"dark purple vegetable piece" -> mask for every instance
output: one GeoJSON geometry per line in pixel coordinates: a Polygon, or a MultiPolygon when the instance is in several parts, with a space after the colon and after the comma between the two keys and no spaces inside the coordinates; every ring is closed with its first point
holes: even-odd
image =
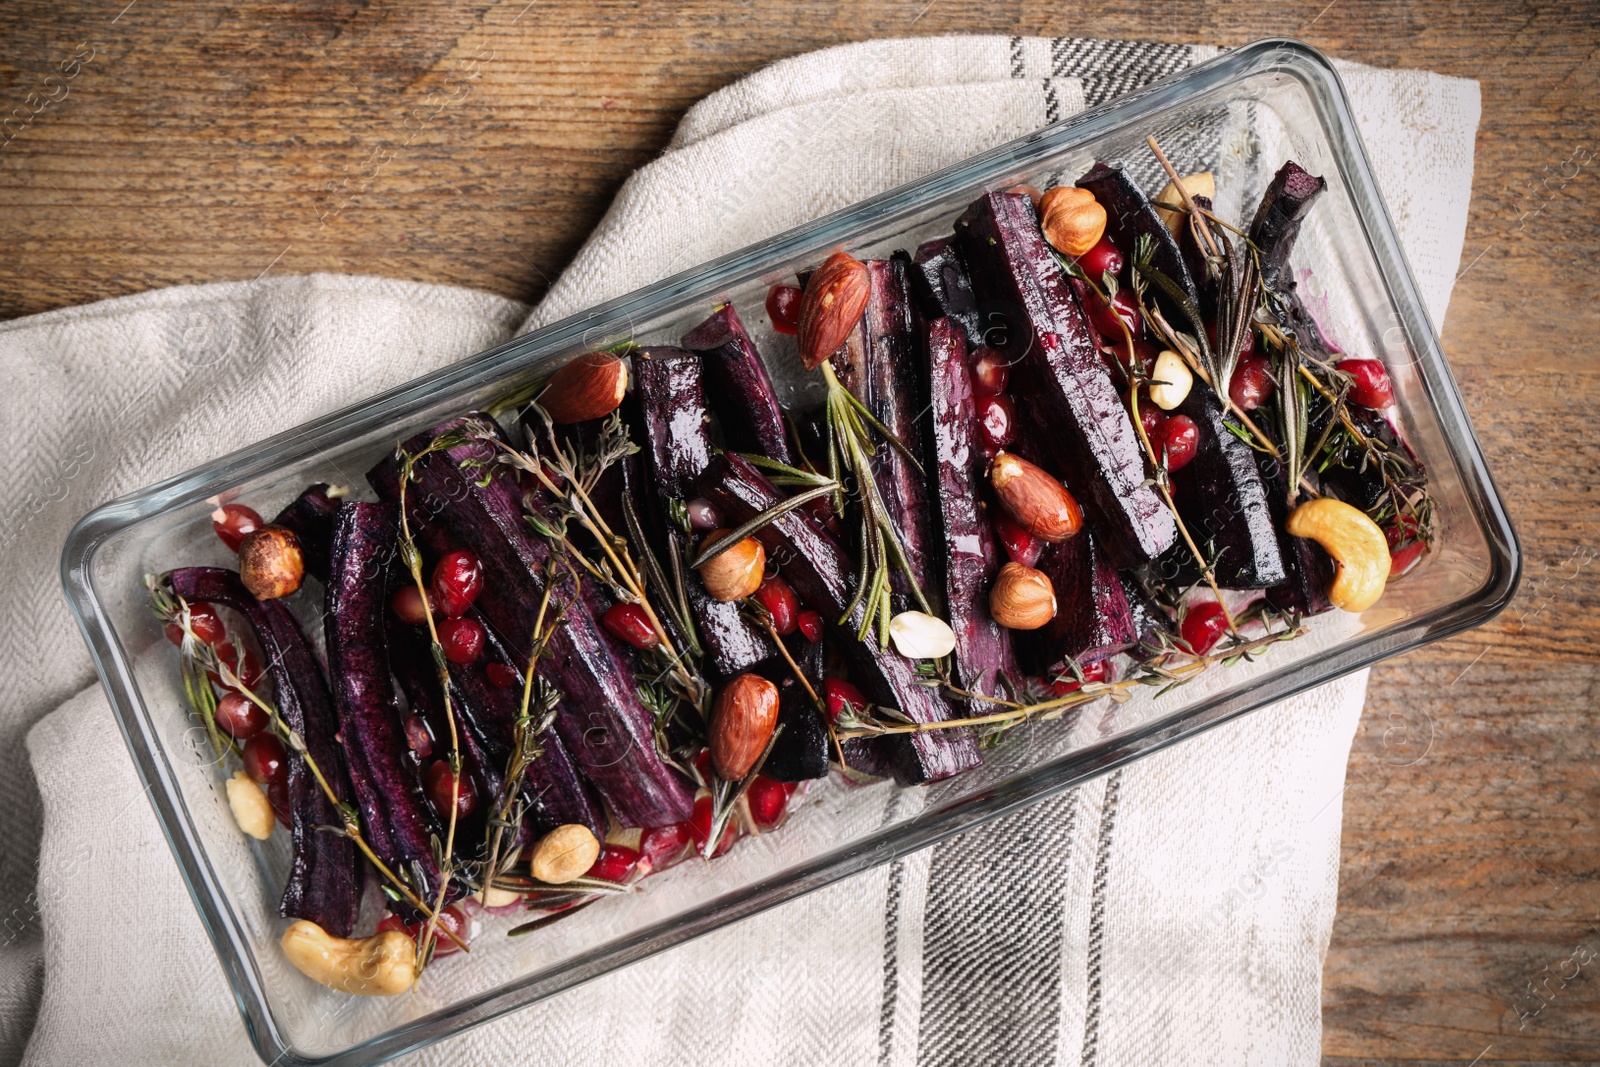
{"type": "Polygon", "coordinates": [[[924,319],[930,321],[940,318],[950,318],[960,325],[970,349],[983,344],[983,330],[970,276],[965,265],[957,253],[951,237],[926,242],[917,249],[914,258],[915,270],[911,273],[912,291],[924,319]]]}
{"type": "Polygon", "coordinates": [[[1132,617],[1138,645],[1151,649],[1159,647],[1162,636],[1176,637],[1177,631],[1171,617],[1147,592],[1137,576],[1127,572],[1119,572],[1118,576],[1132,617]]]}
{"type": "Polygon", "coordinates": [[[434,900],[443,877],[433,854],[432,839],[443,840],[444,832],[424,793],[403,733],[401,708],[391,673],[387,626],[392,567],[398,548],[398,510],[393,504],[342,503],[335,518],[324,624],[330,675],[333,680],[334,702],[355,801],[370,848],[392,871],[420,879],[412,888],[425,900],[434,900]]]}
{"type": "Polygon", "coordinates": [[[1092,532],[1086,529],[1067,541],[1046,546],[1036,566],[1050,578],[1059,605],[1055,618],[1038,630],[1018,632],[1018,655],[1024,669],[1031,675],[1048,675],[1067,658],[1083,667],[1132,648],[1138,640],[1137,627],[1118,574],[1092,532]]]}
{"type": "Polygon", "coordinates": [[[1282,294],[1296,288],[1289,259],[1304,218],[1315,200],[1326,188],[1325,180],[1306,171],[1291,159],[1281,167],[1267,189],[1250,228],[1250,239],[1260,251],[1262,276],[1267,285],[1282,294]]]}
{"type": "Polygon", "coordinates": [[[1327,591],[1334,575],[1334,562],[1321,547],[1310,539],[1291,536],[1285,529],[1289,511],[1287,473],[1279,459],[1263,454],[1258,456],[1258,468],[1263,476],[1272,523],[1280,533],[1280,547],[1285,564],[1286,580],[1266,590],[1266,600],[1276,608],[1305,617],[1329,610],[1332,606],[1327,597],[1327,591]]]}
{"type": "Polygon", "coordinates": [[[1103,535],[1103,545],[1120,566],[1137,566],[1157,557],[1177,539],[1176,525],[1169,511],[1146,482],[1145,459],[1140,442],[1059,265],[1043,241],[1033,203],[1026,194],[990,193],[973,204],[957,221],[956,244],[972,274],[975,293],[986,316],[1004,325],[991,339],[1013,363],[1018,381],[1009,392],[1020,402],[1036,437],[1103,535]]]}
{"type": "MultiPolygon", "coordinates": [[[[288,608],[278,600],[258,601],[243,587],[236,572],[215,567],[176,569],[163,579],[175,593],[190,602],[207,602],[231,608],[245,616],[260,642],[282,720],[305,742],[306,750],[341,802],[349,801],[351,792],[339,743],[333,702],[311,644],[288,608]]],[[[310,920],[337,937],[350,937],[357,919],[363,884],[355,843],[340,833],[318,831],[319,826],[343,826],[343,819],[309,769],[305,757],[289,751],[287,788],[291,818],[292,862],[278,911],[285,917],[310,920]]]]}
{"type": "Polygon", "coordinates": [[[703,323],[683,338],[682,347],[701,356],[704,364],[704,391],[719,419],[725,444],[731,450],[762,455],[791,466],[796,462],[784,425],[784,418],[765,365],[731,303],[720,307],[703,323]]]}
{"type": "MultiPolygon", "coordinates": [[[[638,699],[636,682],[603,635],[589,608],[581,601],[571,604],[540,665],[540,671],[564,696],[555,727],[579,769],[625,826],[655,827],[685,821],[692,808],[693,795],[686,782],[664,763],[655,747],[653,717],[638,699]]],[[[406,501],[415,525],[432,526],[431,538],[474,552],[484,566],[485,584],[476,606],[511,649],[531,649],[551,548],[522,516],[524,495],[537,504],[541,494],[505,465],[472,466],[494,457],[497,448],[483,441],[473,441],[422,459],[406,501]]],[[[439,426],[410,440],[403,446],[415,455],[439,435],[470,423],[484,433],[498,433],[488,415],[477,414],[439,426]]],[[[398,496],[398,462],[390,456],[367,475],[381,496],[392,499],[398,496]]],[[[552,604],[573,600],[571,579],[563,574],[552,594],[552,604]]]]}
{"type": "MultiPolygon", "coordinates": [[[[633,358],[633,369],[644,430],[642,445],[648,457],[656,499],[662,513],[695,497],[697,478],[711,461],[712,449],[702,376],[702,358],[679,348],[646,348],[633,358]]],[[[684,588],[712,671],[724,677],[733,677],[778,653],[768,636],[741,612],[738,604],[720,602],[711,597],[697,573],[685,572],[684,588]]],[[[690,549],[685,531],[668,521],[663,555],[684,560],[690,549]]]]}
{"type": "Polygon", "coordinates": [[[955,670],[962,689],[1000,696],[999,676],[1019,678],[1010,631],[998,625],[989,614],[987,590],[1003,562],[990,520],[980,499],[984,458],[979,444],[965,332],[952,318],[939,318],[928,324],[923,357],[930,391],[924,465],[938,485],[932,510],[939,536],[936,549],[941,558],[942,594],[947,619],[956,634],[955,670]]]}
{"type": "MultiPolygon", "coordinates": [[[[854,566],[838,541],[809,514],[799,509],[782,514],[756,534],[770,553],[783,556],[784,574],[799,597],[828,620],[852,666],[852,677],[872,701],[896,708],[914,722],[944,721],[952,717],[950,708],[938,690],[921,684],[909,661],[880,646],[870,631],[862,641],[855,638],[865,610],[858,604],[842,627],[837,624],[851,598],[854,566]]],[[[880,738],[893,763],[896,778],[906,785],[948,778],[981,762],[975,742],[966,730],[942,729],[880,738]]],[[[753,465],[736,454],[726,454],[715,459],[700,481],[704,494],[716,500],[731,521],[744,522],[782,502],[785,496],[753,465]]]]}
{"type": "MultiPolygon", "coordinates": [[[[1122,168],[1097,161],[1091,170],[1078,180],[1076,186],[1090,190],[1107,214],[1106,236],[1131,259],[1134,255],[1140,238],[1147,237],[1151,242],[1152,251],[1149,264],[1178,286],[1197,309],[1200,303],[1197,286],[1174,237],[1147,197],[1122,168]]],[[[1173,323],[1180,329],[1187,329],[1187,320],[1162,289],[1154,285],[1150,291],[1178,317],[1173,323]]]]}
{"type": "Polygon", "coordinates": [[[301,547],[306,574],[326,584],[334,518],[341,499],[329,496],[328,492],[332,487],[326,483],[316,483],[309,486],[293,501],[271,520],[271,524],[289,529],[295,535],[301,547]]]}
{"type": "MultiPolygon", "coordinates": [[[[831,753],[827,722],[804,686],[798,681],[788,663],[781,660],[771,666],[768,673],[779,686],[780,696],[779,725],[781,729],[761,770],[761,774],[779,781],[792,782],[827,777],[831,753]]],[[[823,693],[823,642],[810,642],[795,634],[787,642],[791,655],[816,693],[823,693]]]]}

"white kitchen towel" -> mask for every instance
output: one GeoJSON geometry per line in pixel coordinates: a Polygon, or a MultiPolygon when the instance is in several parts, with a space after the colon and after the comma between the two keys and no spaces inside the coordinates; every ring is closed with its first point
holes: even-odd
{"type": "MultiPolygon", "coordinates": [[[[848,45],[774,64],[694,107],[668,150],[630,179],[590,241],[536,311],[480,293],[380,279],[321,275],[163,290],[0,324],[0,438],[7,454],[0,489],[13,508],[0,523],[0,607],[9,619],[0,652],[0,745],[26,744],[32,767],[0,777],[0,1064],[250,1064],[254,1059],[217,964],[162,839],[56,586],[57,554],[71,523],[93,505],[507,339],[525,322],[543,323],[960,159],[1211,54],[1211,49],[1069,39],[954,37],[848,45]]],[[[415,1063],[657,1064],[1311,1064],[1319,1058],[1320,969],[1335,906],[1342,776],[1365,685],[1360,675],[1260,712],[1021,813],[719,932],[416,1055],[415,1063]]],[[[1436,323],[1442,321],[1464,234],[1478,106],[1476,83],[1424,73],[1380,71],[1341,65],[1377,174],[1436,323]]]]}

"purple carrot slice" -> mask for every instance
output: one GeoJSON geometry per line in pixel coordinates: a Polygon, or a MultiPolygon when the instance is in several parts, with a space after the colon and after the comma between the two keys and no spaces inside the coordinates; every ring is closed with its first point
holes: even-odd
{"type": "Polygon", "coordinates": [[[961,327],[969,348],[974,348],[984,343],[982,326],[970,276],[954,246],[953,238],[947,237],[927,242],[920,246],[913,257],[915,268],[911,276],[913,294],[925,320],[930,321],[940,318],[951,318],[961,327]]]}
{"type": "MultiPolygon", "coordinates": [[[[251,625],[263,650],[282,720],[305,742],[306,750],[341,803],[350,800],[351,790],[337,736],[338,727],[332,700],[312,646],[289,609],[278,600],[258,601],[244,588],[236,572],[202,566],[172,571],[164,580],[176,594],[188,601],[218,604],[240,612],[251,625]]],[[[278,911],[285,917],[310,920],[337,937],[350,937],[357,919],[363,883],[355,844],[342,834],[317,830],[319,826],[343,826],[343,819],[298,752],[289,751],[287,788],[291,818],[292,862],[278,911]]]]}
{"type": "MultiPolygon", "coordinates": [[[[917,724],[952,719],[951,708],[937,689],[923,685],[908,660],[879,645],[873,632],[858,640],[856,636],[865,610],[858,604],[841,626],[839,622],[850,602],[855,568],[839,542],[812,515],[798,509],[782,514],[756,534],[770,552],[785,559],[784,574],[800,598],[824,616],[852,668],[852,676],[874,702],[893,707],[917,724]]],[[[904,784],[918,784],[950,777],[981,762],[976,745],[968,730],[940,729],[885,737],[883,747],[892,759],[896,778],[904,784]]],[[[743,523],[784,501],[784,495],[754,466],[738,454],[718,456],[701,478],[702,491],[717,502],[730,520],[743,523]]]]}
{"type": "MultiPolygon", "coordinates": [[[[697,478],[711,462],[712,452],[701,357],[674,347],[645,348],[634,357],[633,369],[644,430],[643,447],[648,456],[656,498],[662,513],[695,497],[697,478]]],[[[684,588],[712,670],[724,678],[746,671],[778,653],[770,638],[740,611],[738,604],[717,601],[708,593],[697,572],[684,573],[684,588]]],[[[669,521],[662,556],[684,560],[691,547],[685,531],[669,521]]]]}
{"type": "MultiPolygon", "coordinates": [[[[687,783],[664,763],[655,746],[653,716],[639,701],[635,680],[603,636],[587,605],[579,598],[570,605],[539,670],[564,696],[555,722],[558,733],[579,769],[625,826],[655,827],[684,821],[692,810],[693,794],[687,783]]],[[[504,464],[481,465],[497,455],[496,447],[480,439],[429,456],[417,464],[415,481],[406,496],[413,523],[436,528],[435,536],[477,555],[484,567],[485,583],[477,607],[511,649],[531,649],[551,548],[524,518],[524,496],[537,505],[543,495],[504,464]]],[[[499,432],[487,415],[476,414],[441,425],[404,443],[414,455],[441,434],[471,424],[484,434],[499,432]]],[[[391,456],[367,474],[379,495],[397,499],[399,466],[391,456]]],[[[552,592],[552,603],[574,601],[572,580],[563,573],[552,592]]]]}
{"type": "MultiPolygon", "coordinates": [[[[792,782],[827,777],[831,753],[828,728],[825,719],[786,661],[779,660],[769,665],[766,672],[779,687],[780,695],[779,725],[781,729],[761,770],[761,774],[779,781],[792,782]]],[[[821,695],[824,682],[824,642],[811,642],[796,633],[786,643],[795,662],[815,692],[821,695]]]]}
{"type": "Polygon", "coordinates": [[[1085,530],[1069,540],[1046,546],[1036,566],[1050,578],[1058,602],[1058,614],[1041,629],[1018,633],[1018,654],[1025,670],[1034,675],[1048,675],[1065,660],[1072,659],[1083,667],[1134,647],[1138,637],[1134,618],[1115,568],[1091,531],[1085,530]]]}
{"type": "Polygon", "coordinates": [[[1295,285],[1289,257],[1297,240],[1302,223],[1316,199],[1326,188],[1325,180],[1308,172],[1290,159],[1281,167],[1269,185],[1250,228],[1250,239],[1260,251],[1262,277],[1269,287],[1281,293],[1294,291],[1295,285]]]}
{"type": "Polygon", "coordinates": [[[971,205],[957,222],[957,246],[972,275],[975,293],[986,314],[1005,326],[992,338],[1017,370],[1019,383],[1010,391],[1021,403],[1039,443],[1102,532],[1102,545],[1119,566],[1138,566],[1161,555],[1178,537],[1174,518],[1146,482],[1145,458],[1139,440],[1063,273],[1043,239],[1033,204],[1026,194],[990,193],[971,205]]]}
{"type": "Polygon", "coordinates": [[[1139,647],[1157,649],[1163,635],[1171,637],[1177,636],[1173,621],[1166,611],[1148,594],[1137,576],[1129,572],[1119,572],[1118,577],[1131,613],[1139,647]]]}
{"type": "Polygon", "coordinates": [[[947,618],[956,635],[955,661],[957,678],[966,690],[1000,696],[1000,677],[1019,678],[1010,631],[996,624],[988,610],[988,588],[1003,562],[981,495],[983,456],[977,440],[975,404],[969,369],[966,335],[961,325],[950,317],[934,319],[927,327],[923,357],[931,395],[926,417],[925,466],[936,481],[933,514],[939,534],[938,550],[942,557],[942,596],[947,618]]]}
{"type": "MultiPolygon", "coordinates": [[[[1200,303],[1199,292],[1176,240],[1150,201],[1121,167],[1097,161],[1091,169],[1077,181],[1076,186],[1090,190],[1107,214],[1106,236],[1129,257],[1133,257],[1141,238],[1151,241],[1150,265],[1179,287],[1197,309],[1200,303]]],[[[1179,310],[1159,286],[1150,291],[1176,314],[1179,310]]],[[[1180,315],[1173,323],[1178,329],[1188,329],[1187,318],[1180,315]]]]}
{"type": "Polygon", "coordinates": [[[443,875],[434,856],[433,839],[444,840],[444,831],[425,795],[403,734],[401,708],[391,672],[386,619],[399,540],[398,509],[392,504],[349,502],[341,505],[335,518],[324,622],[329,667],[339,728],[355,800],[370,848],[392,871],[418,880],[411,888],[423,899],[431,902],[439,891],[443,875]]]}
{"type": "Polygon", "coordinates": [[[705,393],[718,416],[725,443],[731,450],[762,455],[791,466],[796,462],[785,427],[782,411],[763,361],[738,316],[732,303],[721,306],[703,323],[683,338],[682,347],[703,357],[705,393]]]}
{"type": "Polygon", "coordinates": [[[328,494],[333,487],[326,483],[313,483],[272,519],[271,524],[286,528],[295,534],[302,551],[306,574],[325,584],[327,579],[334,518],[343,496],[342,490],[337,498],[328,494]]]}

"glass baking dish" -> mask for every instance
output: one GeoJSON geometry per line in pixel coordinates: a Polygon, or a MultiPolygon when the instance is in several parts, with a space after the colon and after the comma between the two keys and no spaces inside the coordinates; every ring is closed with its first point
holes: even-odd
{"type": "Polygon", "coordinates": [[[99,508],[79,522],[63,549],[62,580],[136,764],[259,1053],[270,1063],[373,1064],[449,1035],[1062,790],[1260,706],[1490,618],[1513,594],[1520,567],[1519,549],[1376,186],[1339,80],[1325,57],[1299,42],[1268,39],[833,215],[614,300],[399,388],[99,508]],[[1310,634],[1153,700],[1147,688],[1125,703],[1100,700],[1069,717],[1015,729],[975,770],[932,786],[846,788],[835,777],[812,785],[804,804],[779,832],[748,840],[713,864],[687,863],[650,880],[644,893],[602,901],[528,937],[503,937],[512,920],[491,919],[470,954],[435,964],[412,994],[388,999],[350,998],[313,984],[282,959],[276,905],[288,856],[284,833],[262,844],[245,839],[231,820],[218,772],[184,707],[175,657],[146,605],[141,576],[180,565],[227,562],[210,528],[207,498],[234,489],[267,515],[313,480],[340,482],[366,492],[362,473],[397,440],[529,382],[566,356],[617,342],[674,343],[719,301],[735,302],[789,400],[805,389],[791,341],[772,332],[761,307],[766,287],[844,246],[863,259],[943,235],[966,204],[986,189],[1070,182],[1096,159],[1122,160],[1149,192],[1164,182],[1143,140],[1153,133],[1180,172],[1215,171],[1220,217],[1236,219],[1253,208],[1274,171],[1288,157],[1326,178],[1329,188],[1307,219],[1294,259],[1342,349],[1386,360],[1410,440],[1429,470],[1440,521],[1437,548],[1360,617],[1334,612],[1310,620],[1310,634]]]}

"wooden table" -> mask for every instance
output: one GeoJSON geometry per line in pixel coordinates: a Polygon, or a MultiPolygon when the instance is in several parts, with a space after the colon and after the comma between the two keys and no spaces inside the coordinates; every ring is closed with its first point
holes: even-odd
{"type": "Polygon", "coordinates": [[[14,118],[0,133],[0,318],[171,285],[316,270],[372,273],[484,288],[532,302],[574,252],[626,175],[663,146],[685,107],[774,58],[864,37],[961,32],[1125,37],[1238,44],[1264,35],[1294,35],[1332,53],[1382,66],[1416,66],[1481,79],[1484,100],[1468,238],[1444,341],[1526,548],[1526,576],[1514,606],[1492,625],[1378,667],[1349,768],[1339,911],[1325,973],[1325,1051],[1331,1064],[1600,1061],[1600,779],[1596,773],[1596,468],[1600,466],[1594,338],[1600,334],[1600,213],[1594,168],[1600,37],[1592,4],[1259,0],[1238,4],[1035,3],[1030,0],[746,3],[334,2],[312,5],[126,0],[23,0],[0,9],[0,101],[14,118]]]}

